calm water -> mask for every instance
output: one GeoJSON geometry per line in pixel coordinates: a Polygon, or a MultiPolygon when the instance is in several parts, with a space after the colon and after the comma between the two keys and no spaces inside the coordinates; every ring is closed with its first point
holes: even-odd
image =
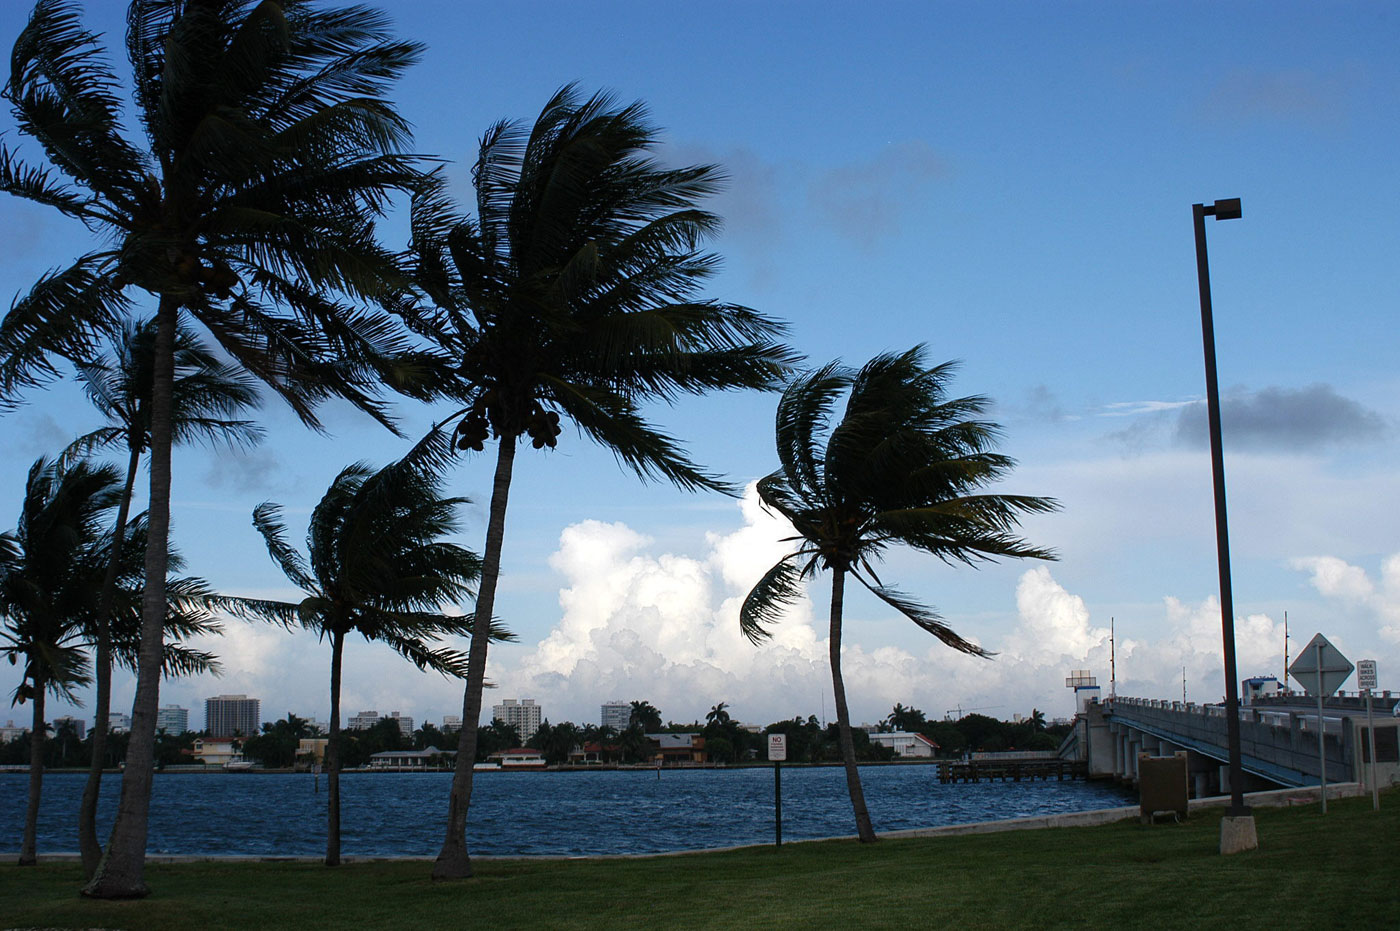
{"type": "MultiPolygon", "coordinates": [[[[469,831],[471,852],[486,855],[585,855],[658,852],[770,842],[773,836],[773,773],[770,767],[722,770],[650,771],[476,773],[469,831]]],[[[317,794],[310,774],[158,774],[154,786],[148,850],[163,854],[316,855],[323,854],[326,802],[324,775],[317,794]]],[[[933,766],[862,766],[862,782],[877,832],[1130,805],[1130,797],[1110,785],[1068,781],[939,785],[933,766]]],[[[342,842],[345,855],[433,856],[441,844],[451,774],[348,774],[342,777],[342,842]]],[[[854,822],[840,767],[785,768],[782,775],[784,839],[854,835],[854,822]]],[[[45,775],[38,841],[40,854],[76,850],[76,813],[85,775],[64,773],[45,775]]],[[[28,776],[5,772],[0,775],[0,850],[19,850],[28,776]]],[[[99,832],[104,839],[116,806],[120,778],[109,774],[104,780],[99,832]]]]}

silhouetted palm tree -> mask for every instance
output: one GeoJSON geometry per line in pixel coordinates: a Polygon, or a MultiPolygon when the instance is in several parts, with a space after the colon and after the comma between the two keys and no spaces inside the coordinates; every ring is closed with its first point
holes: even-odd
{"type": "Polygon", "coordinates": [[[160,672],[169,515],[173,340],[181,313],[199,320],[233,359],[291,403],[303,421],[315,426],[314,404],[339,396],[383,419],[374,391],[385,378],[407,388],[402,341],[391,318],[338,303],[335,295],[378,296],[395,263],[376,243],[372,224],[390,192],[410,188],[418,174],[402,151],[409,129],[380,93],[419,55],[419,45],[392,41],[383,15],[361,7],[322,11],[306,0],[132,0],[126,45],[133,72],[133,94],[145,139],[136,145],[122,135],[119,84],[94,35],[82,28],[76,4],[63,0],[39,0],[15,45],[5,91],[22,133],[37,139],[51,168],[28,167],[0,145],[0,189],[45,205],[82,221],[100,237],[101,246],[39,281],[0,323],[0,399],[54,376],[53,355],[84,361],[101,335],[115,337],[128,306],[123,291],[133,286],[157,298],[144,625],[132,725],[117,817],[103,861],[83,893],[102,898],[146,895],[143,876],[160,672]]]}
{"type": "Polygon", "coordinates": [[[110,467],[93,467],[81,461],[65,469],[42,457],[30,467],[18,527],[11,538],[16,544],[0,579],[0,616],[6,624],[0,632],[0,649],[12,663],[22,661],[21,680],[13,695],[13,704],[32,702],[31,752],[29,794],[19,865],[36,864],[36,831],[42,781],[45,730],[45,698],[48,693],[74,700],[73,688],[89,684],[84,623],[94,611],[98,583],[103,570],[97,553],[104,515],[115,506],[120,492],[116,471],[110,467]]]}
{"type": "MultiPolygon", "coordinates": [[[[381,641],[421,668],[464,677],[467,661],[463,653],[437,645],[443,635],[469,635],[474,625],[472,617],[444,614],[444,608],[470,597],[469,584],[480,576],[480,561],[475,554],[443,539],[458,529],[456,510],[466,499],[442,496],[441,479],[416,453],[378,471],[359,463],[343,469],[311,514],[305,558],[287,543],[279,505],[267,502],[254,509],[253,522],[279,569],[308,596],[298,603],[247,600],[246,611],[256,616],[309,629],[330,640],[330,731],[327,751],[328,819],[326,865],[340,864],[340,698],[345,637],[356,632],[369,641],[381,641]]],[[[497,629],[496,640],[509,637],[497,629]]]]}
{"type": "MultiPolygon", "coordinates": [[[[144,513],[128,523],[122,535],[100,529],[107,512],[117,505],[121,495],[114,468],[63,458],[53,462],[41,458],[31,469],[19,526],[15,535],[3,535],[14,546],[0,546],[0,614],[10,621],[9,629],[0,635],[0,652],[27,663],[15,700],[34,699],[34,714],[42,719],[44,692],[35,682],[46,681],[48,690],[76,702],[71,687],[91,683],[86,666],[88,650],[105,637],[115,661],[134,671],[141,637],[141,596],[146,529],[144,513]],[[105,610],[99,602],[103,579],[113,577],[113,591],[105,610]]],[[[169,676],[218,671],[216,657],[180,641],[219,632],[211,608],[230,602],[214,594],[201,578],[169,578],[162,671],[169,676]]],[[[31,797],[38,799],[40,773],[31,769],[31,797]]],[[[172,552],[167,564],[175,571],[183,567],[180,556],[172,552]]],[[[39,729],[31,749],[42,747],[43,729],[39,729]]],[[[99,765],[105,760],[93,747],[99,765]]]]}
{"type": "MultiPolygon", "coordinates": [[[[664,170],[648,156],[658,140],[641,104],[619,107],[605,94],[583,99],[567,86],[549,101],[531,128],[516,122],[497,123],[483,137],[474,175],[478,208],[474,219],[455,216],[438,177],[415,197],[412,214],[412,260],[416,283],[433,307],[403,310],[414,328],[444,349],[458,367],[456,392],[467,405],[457,433],[459,447],[480,450],[494,436],[497,446],[478,609],[485,616],[493,612],[516,445],[527,435],[535,448],[554,447],[564,418],[643,478],[663,478],[686,490],[729,489],[716,477],[701,470],[677,443],[643,419],[642,404],[718,389],[771,387],[794,358],[778,341],[782,326],[746,308],[700,299],[695,294],[717,261],[698,247],[719,221],[696,206],[722,179],[711,165],[664,170]]],[[[439,879],[471,876],[465,833],[487,652],[484,628],[473,636],[446,837],[432,874],[439,879]]]]}
{"type": "Polygon", "coordinates": [[[638,726],[645,732],[657,732],[662,726],[661,712],[649,702],[644,700],[635,700],[630,702],[631,708],[629,716],[629,726],[638,726]]]}
{"type": "MultiPolygon", "coordinates": [[[[78,380],[89,399],[109,423],[72,443],[64,458],[107,447],[124,448],[128,461],[113,534],[118,540],[125,537],[130,505],[140,458],[150,445],[150,417],[154,370],[155,321],[128,321],[111,354],[76,365],[78,380]]],[[[213,356],[188,327],[179,326],[175,338],[171,420],[172,441],[177,444],[192,442],[222,443],[234,447],[254,444],[262,437],[262,429],[251,422],[232,418],[244,409],[260,403],[253,378],[213,356]]],[[[120,551],[116,551],[103,580],[95,622],[95,708],[91,742],[92,759],[79,810],[79,846],[84,872],[91,878],[102,854],[96,831],[96,814],[104,761],[111,687],[111,644],[107,629],[116,587],[120,551]]]]}
{"type": "Polygon", "coordinates": [[[707,723],[716,724],[721,726],[729,723],[731,718],[727,710],[727,703],[723,702],[719,702],[707,713],[706,717],[707,723]]]}
{"type": "Polygon", "coordinates": [[[991,451],[1000,432],[994,424],[978,419],[989,403],[982,397],[949,399],[946,392],[953,365],[925,366],[922,346],[904,353],[879,355],[856,373],[834,363],[798,378],[784,391],[776,415],[776,444],[781,467],[757,483],[762,503],[784,516],[796,531],[797,548],[777,562],[752,589],[741,606],[740,628],[751,641],[760,642],[799,593],[799,584],[825,568],[832,573],[829,646],[840,747],[860,839],[875,841],[856,766],[840,660],[845,577],[850,574],[875,595],[954,649],[981,657],[989,653],[958,635],[935,613],[880,581],[873,566],[891,546],[911,546],[949,563],[973,564],[998,557],[1054,558],[1051,551],[1029,545],[1014,534],[1020,515],[1052,511],[1056,503],[1046,498],[981,492],[1008,473],[1015,462],[991,451]],[[847,395],[844,416],[833,425],[830,420],[841,395],[847,395]]]}

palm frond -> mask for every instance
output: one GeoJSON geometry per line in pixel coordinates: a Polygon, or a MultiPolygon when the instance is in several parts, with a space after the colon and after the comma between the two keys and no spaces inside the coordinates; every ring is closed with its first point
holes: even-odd
{"type": "Polygon", "coordinates": [[[701,471],[672,438],[653,428],[640,416],[636,404],[626,397],[605,388],[580,384],[546,376],[541,379],[549,390],[550,397],[586,435],[614,453],[615,457],[643,480],[664,478],[683,490],[710,490],[734,496],[738,494],[737,490],[718,476],[701,471]]]}
{"type": "Polygon", "coordinates": [[[292,583],[304,591],[311,592],[317,590],[315,582],[301,556],[285,539],[285,527],[280,518],[282,507],[272,502],[264,502],[256,507],[253,513],[253,526],[262,536],[272,559],[292,583]]]}
{"type": "Polygon", "coordinates": [[[800,576],[797,554],[788,554],[766,572],[745,597],[740,610],[740,630],[752,644],[758,645],[772,636],[768,626],[780,620],[785,614],[787,608],[801,597],[800,576]]]}
{"type": "Polygon", "coordinates": [[[989,657],[995,654],[963,638],[946,625],[938,614],[895,589],[868,581],[859,573],[851,572],[869,590],[883,601],[902,613],[920,627],[935,636],[945,644],[961,652],[982,657],[989,657]]]}

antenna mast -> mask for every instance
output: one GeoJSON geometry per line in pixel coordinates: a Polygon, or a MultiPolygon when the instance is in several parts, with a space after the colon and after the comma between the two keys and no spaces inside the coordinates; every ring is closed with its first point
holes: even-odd
{"type": "Polygon", "coordinates": [[[1115,619],[1111,616],[1110,621],[1110,699],[1116,698],[1116,656],[1115,633],[1115,619]]]}

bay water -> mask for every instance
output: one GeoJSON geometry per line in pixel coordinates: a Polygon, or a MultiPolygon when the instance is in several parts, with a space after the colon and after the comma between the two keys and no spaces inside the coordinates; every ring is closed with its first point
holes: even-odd
{"type": "MultiPolygon", "coordinates": [[[[720,769],[514,772],[476,772],[467,839],[473,854],[503,856],[639,854],[768,843],[774,838],[774,774],[771,767],[720,769]]],[[[152,854],[202,855],[315,856],[325,853],[326,776],[214,772],[158,774],[153,787],[148,851],[152,854]]],[[[877,832],[1062,813],[1132,804],[1134,797],[1115,785],[1074,780],[940,785],[933,765],[862,766],[862,784],[877,832]]],[[[342,775],[342,853],[347,856],[434,856],[441,845],[451,773],[347,773],[342,775]]],[[[856,829],[841,767],[785,767],[782,774],[784,840],[853,835],[856,829]]],[[[76,813],[86,774],[49,772],[44,778],[38,845],[40,854],[76,851],[76,813]]],[[[0,850],[19,850],[26,800],[27,774],[0,772],[0,850]]],[[[104,841],[116,808],[121,776],[106,774],[99,811],[99,833],[104,841]]]]}

